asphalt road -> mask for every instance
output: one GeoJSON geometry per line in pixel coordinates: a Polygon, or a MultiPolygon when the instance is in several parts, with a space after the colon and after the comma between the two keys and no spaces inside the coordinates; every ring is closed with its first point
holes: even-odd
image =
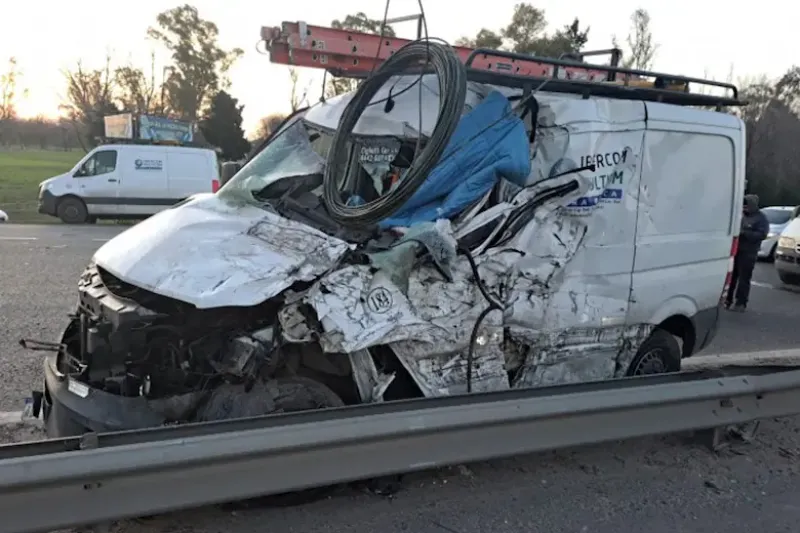
{"type": "MultiPolygon", "coordinates": [[[[681,436],[638,440],[482,463],[406,476],[399,492],[389,499],[355,488],[343,489],[328,499],[300,507],[239,510],[207,508],[117,524],[112,531],[120,533],[152,533],[170,531],[189,533],[254,533],[268,528],[271,532],[334,533],[373,531],[427,533],[535,533],[576,532],[585,533],[670,533],[674,531],[728,533],[757,530],[763,533],[795,531],[800,517],[800,420],[789,419],[765,422],[755,440],[715,454],[681,436]]],[[[4,382],[0,389],[0,411],[21,409],[21,399],[39,385],[40,354],[23,351],[16,342],[23,336],[53,341],[74,303],[76,278],[97,246],[124,228],[101,226],[74,228],[63,226],[5,226],[0,227],[0,375],[4,382]]],[[[770,264],[758,265],[750,308],[745,315],[726,314],[717,338],[707,353],[742,352],[795,348],[800,340],[798,294],[780,288],[770,264]]],[[[19,440],[41,436],[33,429],[0,430],[0,440],[19,440]]]]}

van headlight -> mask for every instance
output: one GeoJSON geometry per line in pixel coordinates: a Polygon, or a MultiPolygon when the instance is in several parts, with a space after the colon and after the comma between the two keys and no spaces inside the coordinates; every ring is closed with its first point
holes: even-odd
{"type": "Polygon", "coordinates": [[[778,242],[778,246],[784,248],[794,248],[796,244],[796,242],[794,238],[782,236],[783,237],[780,237],[778,242]]]}

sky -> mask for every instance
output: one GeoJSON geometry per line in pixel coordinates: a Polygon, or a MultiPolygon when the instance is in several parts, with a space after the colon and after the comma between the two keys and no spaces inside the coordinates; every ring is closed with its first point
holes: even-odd
{"type": "MultiPolygon", "coordinates": [[[[794,47],[786,44],[794,35],[800,12],[800,3],[783,0],[761,0],[756,11],[718,0],[616,0],[601,2],[594,0],[538,0],[531,3],[544,10],[551,28],[559,27],[579,17],[582,27],[590,26],[588,49],[610,48],[612,35],[616,35],[623,44],[630,27],[630,14],[639,7],[649,10],[654,39],[659,44],[653,70],[696,77],[711,77],[724,82],[732,72],[734,81],[760,75],[777,77],[799,60],[794,47]]],[[[185,2],[165,0],[139,0],[133,3],[116,0],[39,0],[35,2],[7,2],[0,20],[0,62],[13,55],[23,73],[19,84],[28,94],[17,105],[21,117],[41,115],[56,117],[64,95],[64,70],[74,67],[79,59],[87,67],[100,68],[109,52],[115,63],[149,68],[150,53],[155,52],[159,62],[168,59],[161,46],[146,38],[147,27],[154,24],[157,13],[185,2]]],[[[256,50],[261,26],[279,26],[282,21],[299,21],[326,26],[333,20],[362,10],[371,18],[382,19],[384,3],[377,0],[299,0],[285,1],[223,0],[193,0],[202,17],[214,21],[219,27],[221,47],[240,47],[246,51],[230,72],[231,94],[244,104],[244,128],[252,135],[260,118],[270,113],[289,111],[291,84],[286,66],[271,63],[268,56],[256,50]]],[[[483,27],[498,30],[510,20],[516,0],[494,0],[484,3],[449,0],[422,0],[430,35],[452,42],[460,36],[472,36],[483,27]]],[[[320,95],[322,73],[315,69],[301,69],[301,86],[308,86],[313,101],[320,95]]],[[[419,14],[418,0],[391,0],[389,17],[419,14]]],[[[398,36],[413,38],[417,27],[413,21],[395,25],[398,36]]]]}

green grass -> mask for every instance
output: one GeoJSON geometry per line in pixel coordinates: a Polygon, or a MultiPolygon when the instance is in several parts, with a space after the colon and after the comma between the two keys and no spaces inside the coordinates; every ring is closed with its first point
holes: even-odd
{"type": "Polygon", "coordinates": [[[28,150],[11,149],[7,151],[0,148],[0,208],[8,214],[11,223],[50,223],[59,222],[58,218],[37,214],[37,205],[38,185],[43,180],[63,173],[71,169],[84,154],[82,151],[28,150]]]}

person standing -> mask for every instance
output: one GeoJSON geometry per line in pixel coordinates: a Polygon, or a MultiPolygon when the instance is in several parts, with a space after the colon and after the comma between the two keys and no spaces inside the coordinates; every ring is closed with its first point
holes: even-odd
{"type": "Polygon", "coordinates": [[[737,253],[734,259],[734,265],[729,288],[727,292],[725,304],[726,309],[738,312],[744,312],[748,302],[752,276],[757,260],[757,256],[762,242],[767,236],[769,232],[769,223],[766,217],[759,208],[759,199],[757,195],[752,194],[744,196],[743,213],[737,253]],[[735,299],[735,304],[731,307],[735,299]]]}

